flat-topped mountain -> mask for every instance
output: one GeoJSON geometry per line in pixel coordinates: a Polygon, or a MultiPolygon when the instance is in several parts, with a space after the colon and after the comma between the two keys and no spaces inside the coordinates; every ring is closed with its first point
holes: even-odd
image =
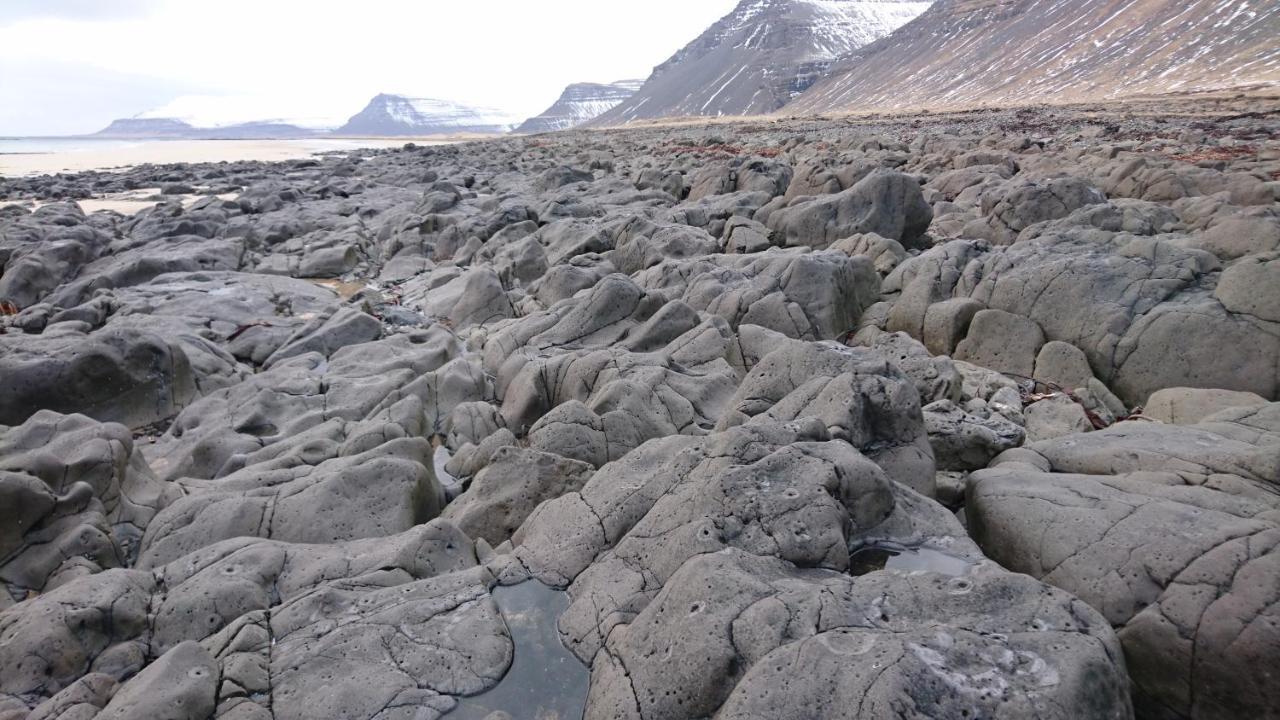
{"type": "Polygon", "coordinates": [[[598,126],[618,124],[634,120],[663,117],[740,115],[769,113],[783,106],[821,77],[837,58],[889,34],[927,9],[930,2],[914,0],[743,0],[734,10],[657,68],[635,95],[590,123],[598,126]]]}
{"type": "Polygon", "coordinates": [[[591,83],[577,83],[569,85],[555,103],[541,114],[525,121],[516,131],[522,133],[551,132],[575,127],[595,118],[620,104],[632,96],[644,84],[644,80],[628,80],[609,84],[591,83]]]}
{"type": "Polygon", "coordinates": [[[473,107],[446,100],[427,98],[417,98],[391,94],[381,94],[372,99],[367,107],[334,132],[339,135],[372,136],[409,136],[465,133],[498,134],[509,132],[520,121],[498,110],[473,107]]]}
{"type": "Polygon", "coordinates": [[[1223,90],[1280,84],[1280,4],[1221,0],[1146,0],[1142,2],[1107,0],[939,0],[932,8],[891,35],[850,55],[788,108],[800,113],[848,110],[954,106],[1036,101],[1113,99],[1136,95],[1223,90]]]}
{"type": "Polygon", "coordinates": [[[105,138],[140,139],[281,139],[313,137],[322,132],[281,122],[263,121],[241,123],[222,127],[196,127],[183,120],[171,118],[131,118],[116,120],[94,136],[105,138]]]}
{"type": "Polygon", "coordinates": [[[196,132],[196,128],[183,121],[169,118],[128,118],[114,120],[109,126],[94,134],[105,137],[115,137],[160,138],[169,137],[182,138],[189,137],[196,132]]]}

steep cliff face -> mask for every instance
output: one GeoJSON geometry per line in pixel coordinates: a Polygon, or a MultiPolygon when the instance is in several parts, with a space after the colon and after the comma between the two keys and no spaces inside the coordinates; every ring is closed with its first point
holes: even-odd
{"type": "Polygon", "coordinates": [[[371,101],[368,106],[335,132],[340,135],[377,136],[406,136],[467,133],[488,133],[497,134],[509,132],[518,121],[498,110],[472,107],[445,100],[407,97],[402,95],[380,94],[371,101]]]}
{"type": "Polygon", "coordinates": [[[526,121],[515,130],[521,133],[551,132],[575,127],[595,118],[615,107],[631,97],[643,84],[644,80],[629,80],[609,84],[579,83],[569,85],[558,100],[549,108],[541,114],[526,121]]]}
{"type": "Polygon", "coordinates": [[[830,73],[787,108],[798,113],[1054,101],[1115,99],[1133,95],[1235,89],[1280,84],[1280,3],[1254,0],[939,0],[932,8],[891,35],[852,54],[832,68],[830,73]]]}
{"type": "Polygon", "coordinates": [[[821,77],[837,58],[889,34],[927,9],[931,2],[916,0],[743,0],[734,10],[657,68],[636,94],[590,123],[599,126],[658,117],[742,115],[772,112],[787,103],[821,77]]]}

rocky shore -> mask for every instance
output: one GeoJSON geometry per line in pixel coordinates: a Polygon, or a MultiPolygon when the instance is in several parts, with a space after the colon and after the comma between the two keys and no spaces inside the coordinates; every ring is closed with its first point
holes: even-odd
{"type": "Polygon", "coordinates": [[[309,160],[149,166],[116,172],[0,179],[0,672],[0,720],[568,718],[1043,718],[1280,718],[1280,121],[1272,101],[984,110],[943,115],[792,119],[557,133],[455,145],[331,154],[309,160]],[[156,187],[164,201],[133,216],[83,212],[74,201],[156,187]]]}

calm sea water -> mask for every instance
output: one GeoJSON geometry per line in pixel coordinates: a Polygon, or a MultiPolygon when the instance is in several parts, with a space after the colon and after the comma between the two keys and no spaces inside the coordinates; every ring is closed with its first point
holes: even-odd
{"type": "Polygon", "coordinates": [[[282,140],[166,140],[67,138],[0,138],[0,176],[20,177],[33,175],[128,167],[146,163],[198,163],[232,161],[279,161],[306,157],[325,152],[347,152],[362,148],[397,148],[410,141],[420,144],[440,144],[447,141],[426,141],[395,138],[317,138],[282,140]]]}
{"type": "Polygon", "coordinates": [[[0,154],[46,154],[110,150],[141,146],[145,141],[72,138],[0,138],[0,154]]]}
{"type": "MultiPolygon", "coordinates": [[[[208,141],[174,140],[136,140],[77,138],[0,138],[0,154],[51,154],[81,152],[98,152],[141,147],[154,144],[173,142],[242,142],[249,143],[260,142],[294,146],[314,152],[350,150],[366,147],[392,147],[401,145],[412,140],[388,139],[384,140],[315,138],[284,140],[208,141]]],[[[416,139],[417,144],[437,144],[416,139]]]]}

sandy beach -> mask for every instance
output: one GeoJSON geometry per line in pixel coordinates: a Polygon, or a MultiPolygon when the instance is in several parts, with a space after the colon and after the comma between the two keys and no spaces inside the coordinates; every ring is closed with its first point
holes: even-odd
{"type": "Polygon", "coordinates": [[[247,160],[264,161],[279,161],[304,157],[323,152],[373,148],[399,147],[411,142],[422,145],[451,143],[459,140],[438,138],[334,138],[291,140],[147,140],[130,141],[62,140],[46,142],[37,140],[0,141],[0,176],[20,176],[124,168],[148,163],[161,164],[247,160]]]}

